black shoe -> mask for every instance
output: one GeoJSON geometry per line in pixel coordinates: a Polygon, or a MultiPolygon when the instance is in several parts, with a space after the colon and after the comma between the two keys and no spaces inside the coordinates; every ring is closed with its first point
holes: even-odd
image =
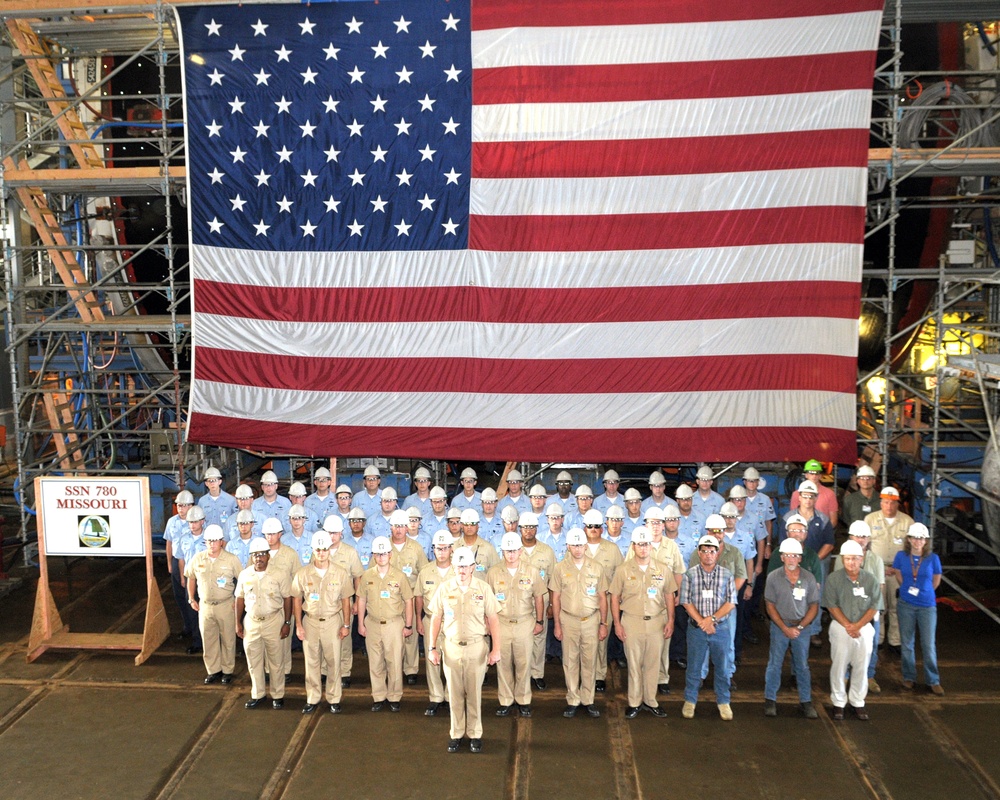
{"type": "Polygon", "coordinates": [[[417,675],[405,675],[405,681],[407,685],[416,685],[417,681],[417,675]]]}
{"type": "Polygon", "coordinates": [[[351,679],[348,675],[348,677],[341,677],[341,684],[342,688],[349,688],[351,685],[351,679]]]}
{"type": "Polygon", "coordinates": [[[252,698],[247,702],[245,704],[245,709],[254,709],[258,707],[263,702],[264,698],[252,698]]]}
{"type": "Polygon", "coordinates": [[[544,678],[540,678],[536,679],[533,678],[531,679],[533,687],[537,690],[543,691],[548,687],[544,678]]]}
{"type": "Polygon", "coordinates": [[[810,646],[813,648],[818,648],[822,646],[822,638],[818,635],[814,635],[810,637],[810,646]]]}
{"type": "Polygon", "coordinates": [[[834,706],[833,708],[832,719],[836,721],[840,721],[844,720],[845,716],[845,712],[843,707],[834,706]]]}
{"type": "Polygon", "coordinates": [[[197,645],[192,645],[187,648],[186,651],[187,654],[192,655],[201,654],[203,651],[202,647],[197,645]]]}
{"type": "Polygon", "coordinates": [[[496,716],[501,717],[505,717],[509,716],[511,710],[511,706],[501,706],[495,712],[496,716]]]}
{"type": "Polygon", "coordinates": [[[313,712],[316,708],[317,704],[310,703],[306,703],[302,709],[302,714],[309,714],[313,712]]]}
{"type": "Polygon", "coordinates": [[[384,705],[384,701],[378,701],[373,703],[371,710],[373,712],[377,712],[381,711],[384,705]]]}
{"type": "Polygon", "coordinates": [[[747,642],[755,645],[759,643],[759,639],[752,631],[748,631],[744,633],[743,639],[747,642]]]}
{"type": "Polygon", "coordinates": [[[446,750],[450,753],[455,753],[459,750],[461,743],[462,739],[450,739],[446,750]]]}
{"type": "Polygon", "coordinates": [[[657,694],[670,694],[671,692],[669,685],[665,683],[657,684],[657,694]]]}
{"type": "Polygon", "coordinates": [[[330,704],[329,708],[329,712],[333,714],[337,714],[341,713],[341,706],[338,702],[337,704],[330,704]]]}
{"type": "Polygon", "coordinates": [[[606,690],[606,680],[595,680],[595,691],[603,694],[606,690]]]}
{"type": "Polygon", "coordinates": [[[328,676],[324,674],[322,675],[321,676],[321,685],[325,687],[327,679],[328,676]]]}
{"type": "Polygon", "coordinates": [[[627,669],[627,660],[623,657],[615,659],[615,663],[620,670],[624,670],[627,669]]]}
{"type": "Polygon", "coordinates": [[[901,645],[887,645],[890,652],[897,656],[901,655],[901,645]]]}
{"type": "Polygon", "coordinates": [[[470,751],[473,753],[477,753],[481,752],[482,748],[482,743],[481,739],[470,739],[470,751]]]}
{"type": "Polygon", "coordinates": [[[207,675],[204,680],[204,684],[214,684],[222,678],[222,672],[218,672],[207,675]]]}
{"type": "Polygon", "coordinates": [[[647,711],[656,717],[661,718],[666,717],[668,713],[658,706],[654,707],[647,704],[643,704],[643,709],[647,711]]]}
{"type": "Polygon", "coordinates": [[[563,716],[567,718],[571,718],[575,716],[577,712],[577,706],[567,706],[563,712],[563,716]]]}
{"type": "Polygon", "coordinates": [[[442,703],[431,702],[428,706],[424,713],[425,716],[431,717],[436,715],[442,703]]]}
{"type": "Polygon", "coordinates": [[[395,713],[400,711],[400,701],[389,701],[389,707],[390,711],[395,713]]]}
{"type": "Polygon", "coordinates": [[[637,717],[639,712],[638,707],[627,706],[624,715],[626,719],[633,719],[637,717]]]}
{"type": "Polygon", "coordinates": [[[523,705],[519,707],[519,714],[521,717],[530,718],[532,715],[532,711],[530,705],[523,705]]]}
{"type": "Polygon", "coordinates": [[[223,673],[221,677],[221,683],[227,685],[232,682],[234,677],[232,673],[223,673]]]}
{"type": "Polygon", "coordinates": [[[731,679],[729,684],[730,692],[733,692],[737,690],[737,684],[735,680],[731,679]]]}
{"type": "Polygon", "coordinates": [[[282,709],[284,706],[284,699],[274,699],[272,702],[272,707],[275,709],[282,709]]]}
{"type": "Polygon", "coordinates": [[[600,718],[601,714],[600,710],[594,705],[593,704],[585,706],[587,712],[590,717],[595,718],[600,718]]]}
{"type": "Polygon", "coordinates": [[[687,669],[687,663],[685,659],[676,659],[675,663],[679,669],[687,669]]]}

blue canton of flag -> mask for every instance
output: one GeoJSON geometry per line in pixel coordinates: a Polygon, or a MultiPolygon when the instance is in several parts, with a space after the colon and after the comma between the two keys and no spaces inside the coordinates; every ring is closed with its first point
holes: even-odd
{"type": "Polygon", "coordinates": [[[469,0],[432,0],[425,2],[349,2],[299,6],[290,15],[288,6],[241,5],[178,9],[187,61],[185,95],[192,242],[211,246],[273,251],[404,250],[463,249],[467,246],[471,160],[471,48],[469,0]]]}

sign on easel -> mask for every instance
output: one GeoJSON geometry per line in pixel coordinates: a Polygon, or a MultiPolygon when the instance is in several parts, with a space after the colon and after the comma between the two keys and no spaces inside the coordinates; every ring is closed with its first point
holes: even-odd
{"type": "Polygon", "coordinates": [[[169,636],[169,625],[153,570],[148,477],[77,477],[40,477],[35,480],[40,575],[27,657],[32,662],[48,649],[93,649],[138,650],[135,665],[143,663],[169,636]],[[50,591],[47,564],[47,556],[126,557],[144,557],[146,562],[147,604],[143,634],[73,633],[62,622],[50,591]]]}

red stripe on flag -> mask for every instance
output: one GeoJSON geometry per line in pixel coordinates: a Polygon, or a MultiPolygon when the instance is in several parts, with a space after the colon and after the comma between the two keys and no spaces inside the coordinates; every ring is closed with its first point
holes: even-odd
{"type": "MultiPolygon", "coordinates": [[[[882,10],[885,0],[826,0],[822,3],[805,3],[801,0],[723,0],[634,0],[611,4],[606,0],[547,0],[541,3],[525,3],[518,0],[474,0],[472,12],[472,30],[482,30],[513,27],[562,27],[704,22],[717,22],[729,20],[771,19],[829,15],[882,10]]],[[[720,41],[725,32],[720,30],[720,41]]]]}
{"type": "Polygon", "coordinates": [[[657,461],[649,454],[660,453],[659,460],[674,462],[716,461],[721,462],[804,461],[810,458],[839,463],[853,463],[857,456],[855,432],[826,428],[794,427],[729,427],[662,429],[600,430],[504,429],[447,427],[393,428],[378,426],[320,426],[270,422],[193,412],[188,423],[189,440],[225,447],[269,451],[280,441],[282,451],[309,456],[365,456],[374,453],[392,453],[397,457],[458,460],[482,460],[485,454],[497,461],[551,461],[556,453],[562,461],[623,463],[657,461]]]}
{"type": "Polygon", "coordinates": [[[857,283],[789,281],[707,285],[668,285],[589,288],[510,288],[457,286],[419,287],[268,287],[197,280],[195,284],[195,306],[197,313],[262,318],[279,321],[327,323],[468,321],[513,324],[570,324],[727,319],[748,315],[754,318],[812,316],[819,313],[828,318],[856,319],[859,313],[860,287],[857,283]],[[816,297],[824,298],[821,310],[813,306],[816,297]],[[265,308],[266,314],[253,312],[265,308]]]}
{"type": "Polygon", "coordinates": [[[856,243],[862,240],[865,211],[863,207],[817,207],[748,209],[722,212],[691,212],[621,215],[535,216],[497,216],[469,215],[469,248],[486,251],[587,251],[675,249],[820,242],[837,243],[856,243]]]}
{"type": "Polygon", "coordinates": [[[831,130],[728,136],[663,139],[574,141],[473,143],[473,177],[481,178],[613,177],[624,176],[719,173],[826,167],[853,167],[865,165],[867,158],[869,132],[865,129],[837,129],[831,130]]]}
{"type": "Polygon", "coordinates": [[[874,53],[866,51],[767,59],[696,62],[567,66],[530,66],[481,68],[474,71],[473,100],[475,105],[530,103],[616,102],[775,95],[815,92],[871,89],[874,53]]]}
{"type": "Polygon", "coordinates": [[[856,384],[856,360],[852,357],[822,356],[804,354],[631,359],[627,373],[623,367],[611,378],[607,371],[617,360],[574,358],[570,368],[566,362],[537,359],[422,358],[415,372],[413,359],[312,358],[242,351],[236,359],[232,351],[201,346],[197,350],[196,370],[198,379],[231,384],[306,391],[335,392],[385,392],[422,393],[454,390],[465,391],[474,386],[477,394],[596,394],[612,390],[617,394],[755,391],[828,391],[854,393],[856,384]]]}

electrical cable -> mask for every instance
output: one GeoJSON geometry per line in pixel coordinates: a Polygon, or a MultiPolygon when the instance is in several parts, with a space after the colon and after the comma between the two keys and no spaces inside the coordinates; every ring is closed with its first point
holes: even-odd
{"type": "MultiPolygon", "coordinates": [[[[921,149],[920,140],[932,111],[942,111],[946,114],[953,108],[958,118],[958,127],[953,139],[968,136],[964,141],[964,147],[978,147],[989,146],[990,137],[986,128],[970,134],[982,121],[983,117],[974,100],[962,87],[947,80],[925,87],[912,103],[904,107],[898,130],[900,146],[909,149],[921,149]]],[[[934,134],[927,134],[928,138],[940,138],[934,134]]]]}

